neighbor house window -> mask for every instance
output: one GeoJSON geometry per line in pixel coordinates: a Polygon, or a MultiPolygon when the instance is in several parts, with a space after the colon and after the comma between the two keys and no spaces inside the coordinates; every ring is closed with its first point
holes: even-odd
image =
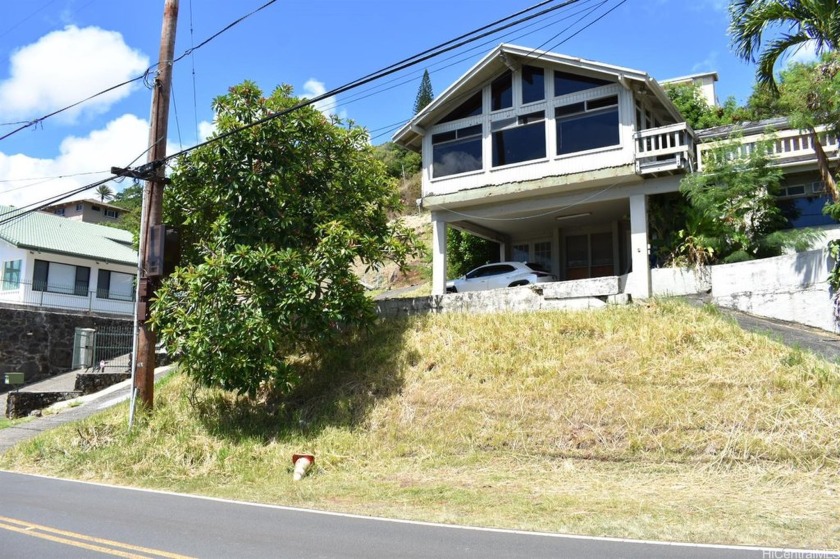
{"type": "Polygon", "coordinates": [[[58,208],[54,210],[54,214],[60,216],[64,216],[65,214],[65,208],[58,208]]]}
{"type": "Polygon", "coordinates": [[[134,274],[129,274],[100,269],[98,273],[97,292],[97,298],[127,301],[133,301],[135,292],[134,285],[134,274]]]}
{"type": "Polygon", "coordinates": [[[558,71],[554,71],[554,96],[560,96],[596,88],[611,84],[612,82],[602,79],[573,74],[558,71]]]}
{"type": "Polygon", "coordinates": [[[495,121],[492,125],[493,163],[494,167],[538,159],[546,157],[545,118],[545,111],[539,111],[516,117],[495,121]]]}
{"type": "Polygon", "coordinates": [[[558,107],[555,109],[556,122],[557,155],[561,155],[616,145],[620,144],[619,127],[618,96],[612,96],[558,107]]]}
{"type": "Polygon", "coordinates": [[[433,155],[433,178],[443,177],[455,174],[478,170],[482,170],[482,125],[481,124],[432,135],[433,155]]]}
{"type": "Polygon", "coordinates": [[[105,209],[104,212],[105,217],[117,219],[119,217],[119,213],[117,210],[111,209],[105,209]]]}
{"type": "Polygon", "coordinates": [[[90,267],[76,266],[39,260],[35,260],[32,290],[83,296],[88,296],[90,274],[90,267]]]}
{"type": "Polygon", "coordinates": [[[491,110],[495,111],[512,107],[513,105],[513,76],[512,72],[508,71],[501,76],[494,80],[491,85],[491,110]]]}
{"type": "Polygon", "coordinates": [[[438,122],[440,123],[444,123],[462,119],[465,118],[481,115],[483,111],[482,95],[482,91],[480,90],[471,96],[455,109],[449,113],[438,122]]]}
{"type": "Polygon", "coordinates": [[[95,205],[92,205],[91,208],[92,211],[96,211],[98,212],[100,211],[100,207],[95,205]]]}
{"type": "Polygon", "coordinates": [[[81,204],[76,204],[75,209],[77,211],[82,211],[83,209],[83,205],[81,204]]]}
{"type": "Polygon", "coordinates": [[[5,290],[9,290],[18,289],[20,282],[21,260],[17,260],[13,261],[5,261],[3,268],[3,279],[2,288],[5,290]]]}
{"type": "Polygon", "coordinates": [[[522,69],[521,75],[522,79],[522,103],[525,104],[545,100],[545,90],[544,69],[525,65],[522,69]]]}

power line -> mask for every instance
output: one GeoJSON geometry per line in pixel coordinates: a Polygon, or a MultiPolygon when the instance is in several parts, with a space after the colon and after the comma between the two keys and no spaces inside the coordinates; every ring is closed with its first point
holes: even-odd
{"type": "Polygon", "coordinates": [[[243,126],[223,133],[188,148],[167,156],[164,161],[168,161],[200,148],[270,121],[305,107],[364,85],[458,48],[503,30],[576,3],[580,0],[566,0],[560,4],[503,25],[495,29],[490,29],[495,25],[509,20],[517,15],[536,9],[555,0],[544,0],[534,6],[518,12],[513,16],[509,16],[425,51],[367,75],[354,81],[309,99],[305,99],[286,109],[281,110],[243,126]],[[469,37],[477,32],[481,33],[465,40],[459,40],[465,37],[469,37]]]}
{"type": "MultiPolygon", "coordinates": [[[[105,94],[130,84],[141,80],[145,80],[158,65],[158,62],[148,67],[143,74],[110,87],[72,104],[45,115],[23,123],[23,125],[0,137],[0,141],[5,139],[27,128],[43,123],[43,121],[80,105],[105,94]]],[[[278,0],[270,0],[254,10],[232,22],[200,43],[196,46],[187,50],[179,56],[173,59],[170,64],[174,64],[210,42],[248,18],[275,3],[278,0]]],[[[13,123],[2,123],[1,125],[13,123]]]]}

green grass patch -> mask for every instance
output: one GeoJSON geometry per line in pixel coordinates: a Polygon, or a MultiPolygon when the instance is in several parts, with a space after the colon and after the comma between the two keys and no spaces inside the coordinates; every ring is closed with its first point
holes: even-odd
{"type": "Polygon", "coordinates": [[[297,365],[305,382],[289,395],[265,394],[253,401],[217,390],[199,389],[177,374],[157,390],[154,414],[139,414],[134,430],[127,432],[125,405],[45,434],[0,456],[0,467],[63,476],[264,502],[401,518],[531,530],[650,539],[833,549],[840,546],[840,368],[808,353],[744,331],[723,316],[668,300],[595,311],[481,315],[448,314],[380,322],[368,333],[348,334],[346,341],[316,360],[302,358],[297,365]],[[293,483],[291,455],[302,450],[316,455],[315,467],[305,480],[293,483]]]}

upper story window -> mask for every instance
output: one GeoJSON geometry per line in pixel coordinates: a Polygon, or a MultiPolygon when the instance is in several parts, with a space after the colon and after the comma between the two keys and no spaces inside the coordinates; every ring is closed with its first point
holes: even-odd
{"type": "Polygon", "coordinates": [[[105,217],[117,219],[119,216],[119,212],[116,210],[112,209],[108,209],[106,208],[104,212],[105,217]]]}
{"type": "Polygon", "coordinates": [[[437,178],[472,171],[481,170],[483,166],[482,151],[482,125],[480,124],[432,135],[433,157],[433,178],[437,178]]]}
{"type": "Polygon", "coordinates": [[[567,154],[616,145],[620,143],[619,126],[618,95],[613,95],[606,97],[562,106],[555,108],[557,155],[567,154]]]}
{"type": "Polygon", "coordinates": [[[493,151],[493,167],[546,158],[545,111],[538,111],[528,114],[493,122],[491,126],[493,151]]]}
{"type": "Polygon", "coordinates": [[[513,75],[511,71],[508,71],[493,81],[491,85],[491,111],[496,111],[513,107],[513,75]]]}
{"type": "Polygon", "coordinates": [[[83,209],[83,205],[81,204],[76,204],[75,209],[77,211],[82,211],[83,209]]]}
{"type": "Polygon", "coordinates": [[[612,82],[602,79],[590,77],[558,71],[554,71],[554,96],[560,96],[587,90],[611,84],[612,82]]]}
{"type": "Polygon", "coordinates": [[[545,100],[545,69],[526,65],[522,67],[521,75],[522,83],[522,103],[525,104],[545,100]]]}
{"type": "Polygon", "coordinates": [[[97,212],[101,210],[99,206],[93,205],[91,207],[92,212],[93,211],[97,211],[97,212]]]}
{"type": "Polygon", "coordinates": [[[65,208],[58,208],[54,210],[54,214],[60,216],[64,216],[65,214],[65,208]]]}
{"type": "Polygon", "coordinates": [[[133,301],[135,292],[134,285],[135,276],[131,274],[127,274],[100,269],[98,273],[97,292],[97,298],[108,299],[113,299],[125,301],[133,301]]]}
{"type": "Polygon", "coordinates": [[[474,116],[478,116],[483,113],[482,91],[479,90],[460,105],[440,120],[439,123],[444,123],[474,116]]]}

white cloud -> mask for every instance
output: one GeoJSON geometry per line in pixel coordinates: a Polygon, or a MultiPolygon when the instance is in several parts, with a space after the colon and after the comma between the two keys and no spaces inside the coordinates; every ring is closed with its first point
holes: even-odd
{"type": "MultiPolygon", "coordinates": [[[[61,143],[58,155],[53,159],[40,159],[21,154],[10,155],[0,152],[0,205],[13,205],[19,207],[42,201],[109,176],[111,166],[127,166],[140,156],[132,165],[143,164],[147,158],[143,154],[147,147],[149,122],[127,113],[110,122],[102,129],[94,131],[84,137],[67,137],[61,143]],[[88,174],[72,177],[67,176],[92,171],[105,171],[100,174],[88,174]],[[66,176],[55,180],[44,180],[39,177],[53,177],[66,176]]],[[[72,198],[76,199],[94,197],[93,190],[88,190],[72,198]]],[[[117,190],[121,187],[111,186],[117,190]]]]}
{"type": "MultiPolygon", "coordinates": [[[[347,117],[345,110],[337,111],[338,103],[335,96],[330,96],[315,103],[314,107],[326,116],[335,115],[343,119],[347,117]]],[[[327,91],[324,83],[314,79],[309,79],[303,86],[304,96],[308,98],[314,98],[324,94],[327,91]]]]}
{"type": "Polygon", "coordinates": [[[708,53],[705,59],[699,62],[694,64],[691,69],[691,73],[696,73],[709,71],[713,71],[717,70],[718,58],[719,56],[717,51],[712,51],[708,53]]]}
{"type": "Polygon", "coordinates": [[[198,141],[201,142],[206,140],[216,132],[217,126],[215,122],[201,121],[198,125],[198,141]]]}
{"type": "MultiPolygon", "coordinates": [[[[94,27],[79,28],[71,25],[62,30],[49,33],[34,43],[20,48],[10,56],[10,76],[0,83],[0,116],[5,120],[34,118],[72,104],[109,87],[140,75],[149,65],[148,57],[126,45],[121,34],[94,27]]],[[[99,114],[104,112],[112,105],[129,94],[140,82],[136,82],[102,95],[62,114],[62,121],[73,122],[84,111],[99,114]]]]}

